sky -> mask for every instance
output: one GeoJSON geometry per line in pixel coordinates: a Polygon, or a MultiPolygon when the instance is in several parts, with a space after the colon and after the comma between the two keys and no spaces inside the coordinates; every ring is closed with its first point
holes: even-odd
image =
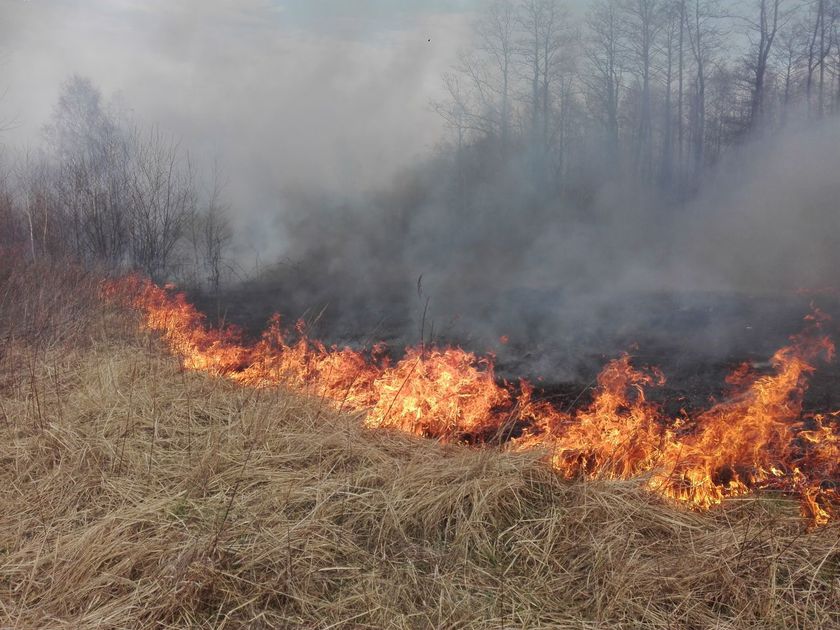
{"type": "MultiPolygon", "coordinates": [[[[178,137],[200,167],[218,161],[227,182],[227,195],[233,204],[239,229],[254,224],[253,218],[284,212],[284,189],[317,183],[320,189],[356,194],[381,184],[418,157],[429,153],[442,138],[443,125],[429,104],[441,96],[441,75],[455,62],[458,50],[467,43],[476,0],[0,0],[0,119],[14,123],[0,137],[2,143],[14,149],[37,145],[63,81],[74,73],[90,78],[108,98],[117,97],[139,123],[156,125],[178,137]]],[[[253,229],[254,248],[263,248],[259,240],[277,236],[253,229]]]]}

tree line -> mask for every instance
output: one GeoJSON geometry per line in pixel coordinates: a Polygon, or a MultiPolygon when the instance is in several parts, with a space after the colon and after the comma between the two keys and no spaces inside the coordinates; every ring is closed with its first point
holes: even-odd
{"type": "Polygon", "coordinates": [[[591,0],[584,15],[576,17],[561,0],[493,0],[486,3],[473,29],[473,42],[443,79],[447,97],[433,104],[450,129],[456,155],[466,159],[472,147],[481,146],[483,159],[489,154],[502,163],[524,158],[528,171],[547,194],[571,192],[600,172],[602,177],[630,176],[642,182],[683,193],[697,186],[703,171],[733,146],[798,120],[815,120],[840,113],[840,0],[591,0]]]}
{"type": "Polygon", "coordinates": [[[0,245],[23,247],[29,258],[69,256],[86,264],[100,265],[110,269],[135,269],[159,281],[173,279],[217,291],[231,269],[227,255],[233,235],[222,193],[223,180],[215,167],[206,190],[202,190],[188,154],[175,139],[156,127],[142,128],[134,124],[116,103],[105,104],[100,91],[89,79],[73,75],[62,87],[49,124],[44,128],[45,145],[0,166],[0,245]]]}

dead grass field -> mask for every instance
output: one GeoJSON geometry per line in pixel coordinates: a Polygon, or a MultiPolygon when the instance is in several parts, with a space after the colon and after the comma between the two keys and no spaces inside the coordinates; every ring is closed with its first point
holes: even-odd
{"type": "Polygon", "coordinates": [[[10,258],[0,259],[0,628],[274,628],[840,628],[840,527],[807,531],[794,501],[766,496],[734,501],[703,515],[677,509],[643,491],[639,482],[564,483],[541,462],[540,453],[514,454],[446,446],[385,431],[365,431],[357,417],[335,414],[323,400],[281,390],[249,390],[210,376],[184,372],[153,338],[138,331],[133,314],[106,309],[96,298],[97,279],[63,264],[27,266],[10,258]]]}

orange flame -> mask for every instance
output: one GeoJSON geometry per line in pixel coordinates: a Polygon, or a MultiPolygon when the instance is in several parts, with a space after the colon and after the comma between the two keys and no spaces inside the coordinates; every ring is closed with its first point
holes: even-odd
{"type": "Polygon", "coordinates": [[[808,317],[807,329],[772,357],[773,374],[756,375],[746,365],[736,369],[726,381],[732,389],[730,398],[693,417],[667,418],[646,396],[646,388],[664,384],[664,376],[656,369],[638,370],[625,354],[603,368],[590,405],[567,413],[533,397],[534,387],[523,380],[518,390],[495,379],[492,357],[480,357],[459,348],[407,348],[404,357],[392,365],[380,345],[367,352],[326,345],[308,338],[302,325],[298,323],[296,341],[291,342],[276,315],[257,344],[245,344],[236,328],[208,329],[201,314],[171,287],[160,288],[146,280],[133,276],[105,283],[103,294],[137,309],[145,316],[144,328],[158,332],[187,369],[211,372],[251,387],[288,386],[328,398],[340,408],[364,412],[366,427],[390,428],[447,441],[500,439],[516,421],[523,429],[518,437],[508,440],[509,448],[549,447],[552,466],[565,477],[625,479],[643,475],[650,490],[698,509],[706,509],[729,497],[768,487],[800,496],[803,516],[818,526],[840,517],[840,412],[803,419],[802,402],[816,360],[833,358],[834,345],[820,330],[825,316],[817,311],[808,317]]]}

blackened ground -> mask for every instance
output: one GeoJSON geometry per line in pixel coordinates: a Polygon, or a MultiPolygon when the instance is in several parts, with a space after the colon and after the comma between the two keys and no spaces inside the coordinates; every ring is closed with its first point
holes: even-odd
{"type": "MultiPolygon", "coordinates": [[[[804,318],[816,306],[833,319],[823,325],[834,340],[840,344],[840,300],[828,295],[757,296],[729,293],[657,293],[616,295],[597,299],[572,298],[559,291],[521,289],[499,295],[493,300],[462,301],[458,312],[435,309],[432,301],[424,319],[422,312],[424,303],[411,299],[331,305],[316,304],[308,308],[282,298],[286,293],[259,286],[243,285],[216,297],[194,293],[188,297],[215,323],[222,321],[240,326],[248,337],[258,337],[273,312],[288,313],[287,325],[303,317],[311,337],[332,344],[363,348],[383,340],[397,359],[405,346],[418,344],[422,325],[425,343],[457,345],[480,354],[494,353],[497,377],[514,383],[523,377],[537,385],[537,393],[562,409],[585,406],[590,400],[599,370],[610,360],[628,351],[635,367],[657,366],[667,378],[664,386],[647,388],[648,398],[662,405],[667,416],[703,409],[726,396],[726,376],[744,362],[760,373],[772,371],[769,361],[776,350],[786,344],[791,336],[804,328],[804,318]]],[[[806,401],[806,412],[824,412],[840,408],[840,365],[836,362],[820,364],[811,379],[806,401]]]]}

